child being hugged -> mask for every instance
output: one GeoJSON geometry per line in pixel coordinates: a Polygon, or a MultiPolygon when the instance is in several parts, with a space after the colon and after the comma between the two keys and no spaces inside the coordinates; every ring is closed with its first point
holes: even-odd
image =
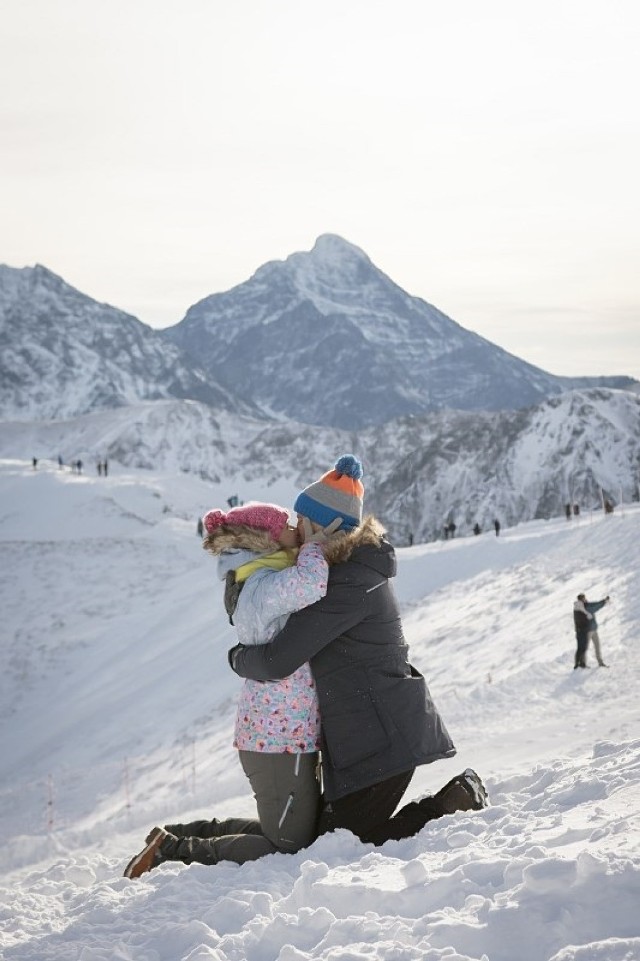
{"type": "MultiPolygon", "coordinates": [[[[273,504],[250,503],[230,510],[227,514],[217,510],[210,511],[203,520],[206,533],[202,547],[218,557],[218,575],[225,583],[225,607],[237,631],[238,642],[245,645],[260,644],[270,641],[284,626],[289,614],[313,604],[327,593],[328,567],[320,542],[309,540],[298,550],[299,537],[297,529],[288,525],[288,511],[273,504]]],[[[319,714],[314,682],[308,663],[287,678],[269,683],[246,681],[241,692],[236,719],[234,746],[242,752],[306,754],[317,752],[319,745],[319,714]]]]}
{"type": "MultiPolygon", "coordinates": [[[[258,820],[235,818],[168,825],[150,831],[145,848],[128,865],[124,876],[137,877],[166,860],[214,864],[223,859],[241,863],[275,852],[296,852],[316,840],[321,790],[318,779],[320,721],[317,695],[311,669],[306,662],[287,678],[270,682],[244,680],[236,716],[234,743],[256,799],[258,820]]],[[[326,596],[328,569],[322,545],[340,525],[342,518],[314,534],[305,526],[303,546],[297,528],[290,525],[287,510],[274,504],[253,502],[225,511],[211,509],[203,519],[205,532],[203,548],[218,557],[218,575],[225,583],[225,606],[242,645],[266,644],[283,628],[289,614],[306,607],[326,596]]]]}

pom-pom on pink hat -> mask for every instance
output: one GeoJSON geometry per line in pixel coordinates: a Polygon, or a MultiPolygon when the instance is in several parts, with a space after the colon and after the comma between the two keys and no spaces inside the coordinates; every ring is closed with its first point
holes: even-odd
{"type": "Polygon", "coordinates": [[[224,525],[232,526],[242,525],[268,532],[272,539],[277,542],[282,534],[289,520],[289,514],[287,510],[277,505],[260,502],[250,502],[246,504],[232,508],[226,513],[218,509],[211,510],[203,517],[203,524],[208,534],[214,533],[216,529],[224,525]]]}

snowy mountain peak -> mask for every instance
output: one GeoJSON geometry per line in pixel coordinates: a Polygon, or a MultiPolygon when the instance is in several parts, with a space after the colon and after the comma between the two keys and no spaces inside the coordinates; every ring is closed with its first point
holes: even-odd
{"type": "Polygon", "coordinates": [[[286,262],[295,265],[298,270],[298,265],[304,264],[316,273],[343,274],[365,266],[369,269],[376,270],[372,262],[363,250],[334,234],[324,234],[318,237],[311,251],[294,253],[288,257],[286,262]]]}
{"type": "Polygon", "coordinates": [[[57,275],[41,265],[19,269],[0,267],[0,330],[3,350],[0,360],[0,409],[4,418],[20,420],[67,417],[99,410],[117,408],[143,400],[176,397],[197,399],[214,406],[250,411],[249,402],[230,399],[227,391],[221,391],[212,377],[208,377],[177,347],[168,343],[156,332],[131,315],[95,300],[74,288],[57,275]]]}
{"type": "Polygon", "coordinates": [[[47,317],[50,325],[56,322],[74,325],[87,311],[96,317],[104,310],[127,318],[136,325],[143,326],[140,321],[114,307],[100,303],[69,284],[60,276],[41,264],[37,264],[32,267],[16,268],[0,265],[0,323],[7,320],[7,314],[20,317],[27,304],[31,317],[47,317]]]}
{"type": "Polygon", "coordinates": [[[33,268],[25,268],[25,272],[32,285],[39,285],[53,289],[59,289],[63,287],[68,289],[75,290],[72,286],[65,282],[61,276],[52,271],[42,264],[36,263],[33,268]]]}
{"type": "MultiPolygon", "coordinates": [[[[89,298],[42,265],[18,270],[0,267],[0,329],[4,338],[0,378],[0,403],[4,417],[65,417],[147,399],[178,397],[188,398],[265,417],[354,430],[402,417],[446,409],[503,410],[524,408],[573,387],[595,386],[594,378],[558,378],[523,361],[460,326],[435,307],[401,289],[357,247],[334,233],[318,236],[313,248],[261,266],[249,280],[226,292],[214,294],[193,305],[179,325],[157,332],[124,312],[89,298]]],[[[597,386],[628,388],[633,383],[629,378],[597,378],[597,386]]]]}
{"type": "Polygon", "coordinates": [[[444,409],[521,409],[569,388],[573,383],[536,368],[461,327],[437,308],[403,291],[357,247],[333,233],[319,236],[312,249],[263,265],[248,281],[222,294],[212,295],[192,307],[182,322],[162,334],[181,348],[232,392],[242,382],[265,413],[318,425],[357,429],[407,415],[444,409]],[[290,361],[283,377],[282,356],[285,343],[290,361]]]}
{"type": "Polygon", "coordinates": [[[275,285],[288,288],[292,296],[308,297],[322,312],[326,312],[327,302],[335,306],[350,288],[358,289],[363,282],[369,282],[373,275],[382,275],[363,251],[337,235],[325,234],[318,237],[311,250],[292,253],[284,260],[267,262],[255,272],[249,283],[275,285]]]}
{"type": "Polygon", "coordinates": [[[362,298],[365,290],[373,284],[380,287],[380,282],[386,283],[387,279],[375,266],[363,251],[336,235],[326,234],[319,237],[311,251],[292,254],[285,262],[291,272],[298,290],[309,297],[322,313],[341,304],[354,303],[354,296],[362,298]]]}
{"type": "Polygon", "coordinates": [[[370,259],[362,249],[338,235],[331,233],[326,233],[318,236],[314,245],[309,255],[317,259],[330,260],[343,260],[349,257],[353,257],[371,263],[370,259]]]}

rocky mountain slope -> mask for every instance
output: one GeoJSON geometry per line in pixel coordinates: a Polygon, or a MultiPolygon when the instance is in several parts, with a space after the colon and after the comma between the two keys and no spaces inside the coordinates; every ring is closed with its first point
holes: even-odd
{"type": "MultiPolygon", "coordinates": [[[[163,334],[201,363],[230,391],[242,382],[244,391],[266,412],[312,424],[353,429],[383,423],[400,416],[444,409],[481,410],[519,409],[576,386],[589,386],[593,380],[556,377],[523,361],[464,328],[430,304],[405,292],[373,264],[364,252],[335,235],[323,235],[310,252],[295,253],[285,260],[265,264],[246,282],[225,293],[211,295],[189,309],[183,321],[163,334]]],[[[598,379],[598,386],[628,387],[629,378],[598,379]]]]}
{"type": "Polygon", "coordinates": [[[622,390],[569,391],[526,410],[496,413],[453,411],[404,418],[356,432],[285,422],[272,424],[236,413],[216,412],[198,402],[163,401],[98,412],[66,421],[0,424],[0,457],[82,458],[91,471],[94,459],[105,456],[126,466],[195,473],[211,481],[211,502],[203,510],[237,493],[241,499],[265,499],[291,504],[296,491],[331,467],[339,454],[351,450],[362,458],[365,469],[366,509],[380,516],[398,543],[406,543],[411,532],[416,542],[440,536],[444,521],[454,518],[460,534],[469,533],[476,520],[485,531],[496,517],[505,525],[561,514],[567,502],[580,504],[584,513],[601,507],[602,492],[616,504],[637,499],[640,481],[640,396],[622,390]]]}
{"type": "Polygon", "coordinates": [[[67,417],[103,409],[112,409],[144,400],[172,397],[191,398],[222,409],[234,409],[239,405],[247,413],[252,409],[248,400],[234,400],[177,347],[135,318],[106,304],[101,304],[75,289],[43,266],[15,269],[0,265],[0,417],[29,420],[67,417]]]}
{"type": "Polygon", "coordinates": [[[406,293],[375,267],[362,251],[338,237],[325,234],[311,250],[262,266],[251,279],[227,292],[213,295],[191,307],[183,321],[166,331],[157,331],[113,307],[98,303],[41,266],[19,269],[0,266],[0,417],[26,420],[68,417],[155,399],[188,398],[224,411],[354,430],[403,416],[447,409],[476,410],[519,409],[576,386],[632,386],[630,378],[558,378],[521,360],[463,328],[427,302],[406,293]]]}

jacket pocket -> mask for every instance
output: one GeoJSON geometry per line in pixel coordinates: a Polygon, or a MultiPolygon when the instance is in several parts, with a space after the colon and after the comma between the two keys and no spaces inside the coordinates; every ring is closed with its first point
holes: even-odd
{"type": "Polygon", "coordinates": [[[384,750],[390,742],[390,738],[383,724],[375,704],[368,692],[359,692],[343,698],[323,716],[321,707],[321,721],[324,738],[324,747],[328,752],[333,766],[338,770],[352,766],[384,750]]]}

